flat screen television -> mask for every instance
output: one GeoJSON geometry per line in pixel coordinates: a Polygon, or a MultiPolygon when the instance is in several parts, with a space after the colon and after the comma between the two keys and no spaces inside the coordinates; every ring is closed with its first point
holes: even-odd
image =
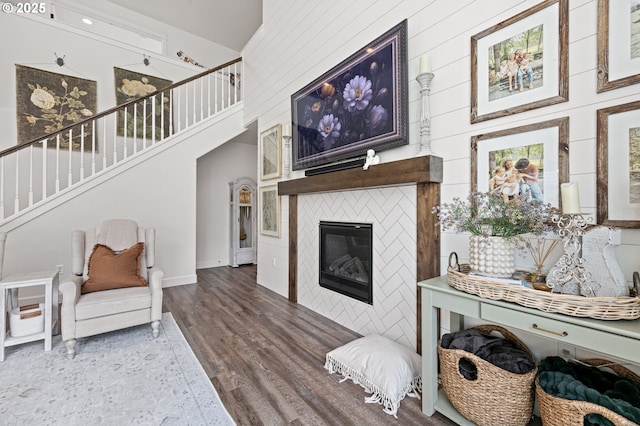
{"type": "Polygon", "coordinates": [[[292,95],[292,169],[298,170],[364,156],[369,148],[377,151],[408,144],[407,112],[407,21],[405,20],[381,36],[299,91],[292,95]]]}

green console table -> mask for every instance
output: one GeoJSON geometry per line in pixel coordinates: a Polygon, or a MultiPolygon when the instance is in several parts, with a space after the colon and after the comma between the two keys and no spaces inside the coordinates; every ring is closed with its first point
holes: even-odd
{"type": "Polygon", "coordinates": [[[448,401],[444,392],[438,390],[437,378],[438,374],[437,341],[439,337],[437,326],[437,313],[439,309],[445,309],[450,321],[450,332],[456,331],[464,328],[464,317],[474,318],[501,325],[516,333],[522,331],[538,336],[599,353],[633,363],[640,364],[640,319],[631,321],[625,320],[610,321],[575,317],[559,314],[549,313],[508,302],[486,299],[457,290],[448,285],[446,275],[419,282],[421,288],[422,314],[422,363],[423,383],[422,410],[429,417],[437,411],[459,424],[468,425],[472,424],[458,413],[448,401]]]}

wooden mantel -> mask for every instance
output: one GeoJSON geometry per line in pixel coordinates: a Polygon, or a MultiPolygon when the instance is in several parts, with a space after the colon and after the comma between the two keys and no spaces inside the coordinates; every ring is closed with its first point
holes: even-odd
{"type": "Polygon", "coordinates": [[[278,184],[278,195],[295,195],[308,193],[325,192],[376,187],[381,186],[399,185],[417,183],[442,183],[442,158],[432,156],[422,156],[371,166],[366,172],[361,167],[307,177],[293,180],[283,181],[278,184]]]}
{"type": "MultiPolygon", "coordinates": [[[[417,269],[416,273],[417,281],[422,281],[440,275],[440,229],[436,224],[437,218],[432,212],[432,208],[440,204],[440,185],[443,179],[442,158],[433,156],[421,156],[408,159],[374,165],[365,171],[361,167],[279,182],[278,186],[278,195],[289,195],[289,300],[297,304],[298,224],[298,194],[304,194],[413,184],[417,184],[417,237],[417,269]]],[[[417,290],[417,349],[421,354],[421,291],[416,282],[417,290]]]]}

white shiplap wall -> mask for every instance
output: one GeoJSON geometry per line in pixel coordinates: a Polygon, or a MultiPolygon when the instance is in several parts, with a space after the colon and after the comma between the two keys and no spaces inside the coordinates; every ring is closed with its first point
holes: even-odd
{"type": "MultiPolygon", "coordinates": [[[[264,25],[243,51],[246,77],[245,118],[247,122],[258,119],[260,132],[276,123],[290,123],[290,95],[402,20],[408,18],[409,101],[410,141],[414,144],[419,140],[419,84],[414,80],[419,70],[419,57],[425,53],[431,56],[435,77],[431,85],[432,148],[444,161],[443,202],[467,194],[470,188],[470,138],[476,135],[566,116],[570,118],[570,180],[579,183],[583,211],[593,213],[596,209],[596,109],[640,99],[640,84],[599,94],[596,93],[596,36],[597,0],[570,0],[569,5],[569,52],[570,96],[567,102],[476,124],[469,124],[470,94],[470,37],[539,3],[535,0],[450,1],[446,0],[419,1],[405,0],[302,2],[294,0],[264,0],[264,25]]],[[[258,283],[287,296],[287,197],[283,197],[282,238],[259,238],[258,283]]],[[[640,270],[640,230],[623,230],[623,245],[616,250],[616,255],[628,281],[634,270],[640,270]]],[[[466,262],[468,236],[444,233],[442,237],[442,256],[443,274],[448,253],[456,250],[466,262]]],[[[415,145],[382,152],[382,162],[413,156],[415,145]]],[[[302,173],[296,172],[291,177],[303,177],[302,173]]]]}

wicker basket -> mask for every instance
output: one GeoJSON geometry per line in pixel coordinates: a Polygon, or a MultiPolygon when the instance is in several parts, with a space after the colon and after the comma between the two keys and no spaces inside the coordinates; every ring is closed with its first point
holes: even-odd
{"type": "MultiPolygon", "coordinates": [[[[438,344],[438,352],[441,372],[440,377],[444,391],[454,408],[467,419],[481,426],[510,425],[525,425],[531,420],[534,401],[534,380],[537,373],[537,368],[525,374],[515,374],[500,368],[475,355],[460,349],[445,349],[438,344]],[[472,381],[465,378],[459,371],[459,361],[464,358],[469,360],[477,367],[477,379],[472,381]]],[[[502,327],[495,325],[483,325],[472,328],[488,335],[492,331],[498,331],[507,339],[513,341],[534,359],[528,348],[514,335],[502,327]]]]}
{"type": "MultiPolygon", "coordinates": [[[[544,426],[571,426],[584,424],[584,417],[589,414],[598,414],[604,417],[617,426],[638,426],[636,423],[602,406],[589,402],[583,401],[569,400],[553,396],[545,392],[539,383],[539,377],[536,380],[536,390],[541,418],[544,426]]],[[[580,361],[595,366],[605,365],[619,375],[627,377],[640,386],[640,377],[623,366],[600,359],[587,359],[580,361]]]]}
{"type": "Polygon", "coordinates": [[[632,320],[640,318],[640,297],[586,297],[546,292],[515,285],[492,281],[488,278],[468,275],[469,265],[464,264],[460,266],[460,271],[453,267],[448,268],[447,279],[450,286],[456,289],[485,298],[495,300],[503,300],[547,312],[554,312],[577,317],[586,317],[605,320],[632,320]]]}

